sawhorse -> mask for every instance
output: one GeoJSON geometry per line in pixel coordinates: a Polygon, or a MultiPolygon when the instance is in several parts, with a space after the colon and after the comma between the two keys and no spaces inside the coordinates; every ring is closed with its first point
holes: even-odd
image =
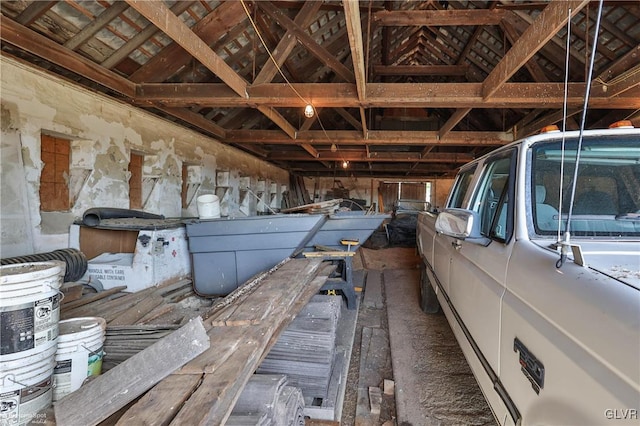
{"type": "Polygon", "coordinates": [[[315,247],[317,251],[311,252],[304,252],[302,255],[308,258],[316,258],[320,257],[327,261],[338,262],[343,264],[338,276],[329,277],[321,289],[321,291],[331,291],[340,290],[346,300],[347,308],[351,310],[356,308],[356,295],[353,283],[353,257],[356,253],[350,249],[358,244],[358,240],[341,240],[342,244],[348,246],[348,250],[333,250],[327,247],[319,246],[315,247]]]}

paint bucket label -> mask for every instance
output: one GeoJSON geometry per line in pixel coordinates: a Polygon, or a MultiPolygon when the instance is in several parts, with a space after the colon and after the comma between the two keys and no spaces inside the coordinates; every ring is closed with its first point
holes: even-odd
{"type": "Polygon", "coordinates": [[[59,359],[61,355],[58,355],[53,377],[53,393],[53,400],[56,401],[80,388],[83,383],[87,378],[100,375],[102,370],[102,361],[104,356],[104,352],[102,348],[94,352],[85,351],[64,355],[65,359],[59,359]]]}
{"type": "Polygon", "coordinates": [[[58,293],[51,296],[16,305],[0,307],[0,355],[4,356],[18,353],[50,345],[58,336],[58,326],[60,311],[60,297],[58,293]]]}
{"type": "Polygon", "coordinates": [[[56,401],[77,390],[81,387],[87,378],[101,374],[102,368],[102,360],[104,356],[103,346],[105,339],[106,322],[103,318],[93,317],[85,317],[60,321],[60,333],[55,358],[55,366],[53,378],[53,400],[56,401]]]}
{"type": "Polygon", "coordinates": [[[39,412],[49,407],[52,401],[52,377],[46,379],[33,385],[11,391],[0,393],[0,423],[3,425],[22,425],[30,422],[35,423],[43,423],[46,419],[45,415],[39,412]]]}

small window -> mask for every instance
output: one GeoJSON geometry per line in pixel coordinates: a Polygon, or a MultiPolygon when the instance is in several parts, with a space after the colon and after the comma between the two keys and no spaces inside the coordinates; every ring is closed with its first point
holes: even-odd
{"type": "Polygon", "coordinates": [[[40,197],[41,211],[45,212],[62,211],[68,211],[70,207],[69,185],[70,167],[70,141],[65,139],[53,137],[48,135],[41,135],[41,159],[44,164],[41,172],[39,193],[40,197]]]}
{"type": "Polygon", "coordinates": [[[472,209],[478,213],[480,220],[480,227],[482,235],[498,241],[507,242],[510,238],[512,229],[509,211],[509,203],[512,198],[511,194],[513,186],[512,166],[515,162],[513,159],[514,150],[506,155],[502,155],[486,162],[481,182],[473,203],[472,209]]]}
{"type": "Polygon", "coordinates": [[[461,171],[456,180],[454,184],[454,189],[453,189],[451,198],[449,202],[448,207],[453,208],[462,208],[464,200],[468,191],[475,171],[475,167],[474,167],[464,171],[461,171]]]}

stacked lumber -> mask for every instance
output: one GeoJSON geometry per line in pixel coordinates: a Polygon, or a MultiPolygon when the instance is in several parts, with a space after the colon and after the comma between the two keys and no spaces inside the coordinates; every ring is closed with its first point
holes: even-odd
{"type": "Polygon", "coordinates": [[[104,349],[105,355],[102,366],[103,371],[107,371],[121,363],[165,337],[177,329],[178,325],[125,325],[121,326],[108,326],[105,335],[104,349]]]}
{"type": "Polygon", "coordinates": [[[287,376],[279,375],[254,374],[245,386],[226,423],[227,426],[267,425],[304,425],[304,401],[300,389],[287,384],[287,376]]]}
{"type": "MultiPolygon", "coordinates": [[[[66,319],[90,316],[96,316],[104,318],[109,326],[114,326],[140,324],[183,324],[191,318],[198,316],[197,310],[189,315],[182,315],[177,318],[173,314],[183,306],[179,303],[194,296],[191,279],[185,279],[157,287],[153,287],[134,293],[125,292],[126,286],[117,287],[96,293],[92,292],[87,293],[78,298],[76,291],[73,297],[64,296],[61,306],[61,319],[66,319]]],[[[205,302],[208,308],[211,302],[205,302]]],[[[70,295],[71,289],[67,289],[70,295]]]]}
{"type": "Polygon", "coordinates": [[[340,316],[342,301],[341,296],[315,295],[281,335],[279,339],[261,364],[257,371],[261,374],[286,374],[291,385],[300,388],[306,400],[321,399],[326,399],[328,395],[328,389],[334,362],[337,326],[340,316]]]}
{"type": "Polygon", "coordinates": [[[287,208],[280,211],[283,213],[297,213],[320,214],[333,214],[339,209],[340,203],[344,200],[340,199],[334,199],[321,202],[302,205],[295,207],[287,208]]]}
{"type": "Polygon", "coordinates": [[[117,424],[224,424],[228,419],[234,406],[246,384],[281,333],[313,296],[318,293],[333,268],[319,259],[291,259],[253,285],[252,291],[236,296],[232,292],[233,303],[217,305],[207,314],[204,324],[211,343],[209,349],[164,379],[140,398],[120,416],[117,424]]]}

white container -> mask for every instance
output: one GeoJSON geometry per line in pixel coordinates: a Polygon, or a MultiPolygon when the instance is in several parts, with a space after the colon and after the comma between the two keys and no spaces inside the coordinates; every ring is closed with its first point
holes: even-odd
{"type": "Polygon", "coordinates": [[[38,413],[47,409],[52,404],[52,376],[55,364],[56,345],[52,345],[46,349],[34,354],[9,361],[0,361],[0,425],[23,425],[33,421],[43,424],[45,420],[37,417],[44,415],[38,413]]]}
{"type": "Polygon", "coordinates": [[[207,219],[220,218],[220,204],[219,197],[213,194],[205,194],[197,197],[197,202],[198,214],[200,219],[207,219]]]}
{"type": "Polygon", "coordinates": [[[57,401],[66,395],[79,389],[88,377],[100,375],[102,368],[102,362],[104,354],[103,347],[105,339],[106,322],[103,318],[93,317],[83,317],[60,321],[60,334],[58,340],[58,347],[55,356],[56,363],[53,378],[53,400],[57,401]]]}
{"type": "Polygon", "coordinates": [[[48,349],[56,344],[60,311],[60,294],[59,289],[62,283],[65,269],[61,262],[51,261],[0,266],[0,331],[0,362],[11,361],[33,355],[48,349]]]}

